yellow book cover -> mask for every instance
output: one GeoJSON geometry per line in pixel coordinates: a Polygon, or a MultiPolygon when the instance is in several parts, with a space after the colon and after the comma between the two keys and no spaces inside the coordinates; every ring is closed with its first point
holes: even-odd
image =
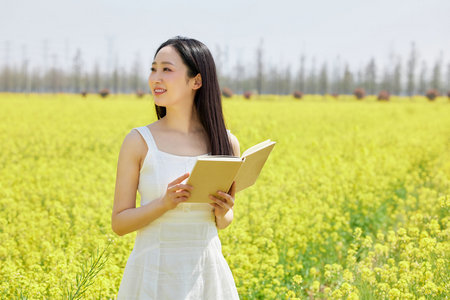
{"type": "Polygon", "coordinates": [[[186,183],[194,187],[187,202],[200,203],[209,203],[214,202],[207,196],[210,194],[217,196],[217,191],[220,190],[227,192],[230,188],[233,182],[236,181],[236,192],[243,190],[255,183],[266,161],[276,142],[270,140],[266,140],[246,150],[241,157],[217,155],[207,155],[198,157],[198,158],[189,178],[186,183]]]}

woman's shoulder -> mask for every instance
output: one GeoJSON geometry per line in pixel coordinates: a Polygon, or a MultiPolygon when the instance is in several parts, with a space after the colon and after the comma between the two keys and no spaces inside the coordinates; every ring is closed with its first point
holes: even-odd
{"type": "Polygon", "coordinates": [[[145,147],[145,142],[141,134],[137,129],[138,128],[132,128],[124,138],[122,145],[122,147],[125,151],[134,153],[135,154],[140,154],[142,148],[145,147]]]}
{"type": "Polygon", "coordinates": [[[147,143],[144,136],[146,134],[141,131],[145,127],[149,128],[150,123],[149,125],[146,125],[132,128],[124,138],[122,145],[122,150],[130,155],[140,158],[146,156],[148,149],[147,143]]]}

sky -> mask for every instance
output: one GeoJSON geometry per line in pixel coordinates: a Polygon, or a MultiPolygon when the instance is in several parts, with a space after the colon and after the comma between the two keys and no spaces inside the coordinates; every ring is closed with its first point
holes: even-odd
{"type": "Polygon", "coordinates": [[[59,0],[0,0],[0,65],[19,63],[24,58],[34,65],[55,63],[64,67],[71,66],[76,50],[81,49],[83,60],[88,68],[98,61],[102,70],[108,71],[114,63],[129,67],[138,55],[142,63],[142,73],[148,72],[154,53],[159,45],[171,37],[182,35],[200,40],[210,49],[218,65],[226,72],[232,72],[234,65],[239,61],[250,70],[255,69],[255,49],[262,44],[265,66],[290,66],[292,71],[299,67],[300,54],[304,54],[310,63],[314,57],[317,64],[326,62],[330,65],[346,61],[352,69],[364,65],[373,57],[379,65],[389,65],[391,52],[402,57],[404,63],[411,50],[411,43],[415,42],[420,60],[425,60],[431,65],[441,56],[444,63],[450,62],[450,0],[409,1],[393,0],[366,1],[362,0],[270,1],[262,0],[256,1],[234,0],[220,1],[188,0],[146,1],[86,0],[69,1],[59,0]]]}

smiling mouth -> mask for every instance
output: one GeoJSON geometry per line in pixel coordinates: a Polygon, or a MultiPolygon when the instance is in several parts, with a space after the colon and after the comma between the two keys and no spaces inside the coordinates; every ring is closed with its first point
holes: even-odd
{"type": "Polygon", "coordinates": [[[156,95],[160,95],[166,92],[166,90],[165,89],[161,89],[157,88],[159,89],[154,89],[154,94],[156,95]]]}

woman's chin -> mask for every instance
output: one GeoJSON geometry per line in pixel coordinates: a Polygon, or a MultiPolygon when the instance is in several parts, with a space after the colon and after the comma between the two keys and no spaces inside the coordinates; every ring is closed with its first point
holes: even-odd
{"type": "Polygon", "coordinates": [[[161,99],[158,99],[158,96],[154,97],[156,96],[153,96],[154,103],[159,106],[164,106],[164,101],[161,101],[161,99]]]}

